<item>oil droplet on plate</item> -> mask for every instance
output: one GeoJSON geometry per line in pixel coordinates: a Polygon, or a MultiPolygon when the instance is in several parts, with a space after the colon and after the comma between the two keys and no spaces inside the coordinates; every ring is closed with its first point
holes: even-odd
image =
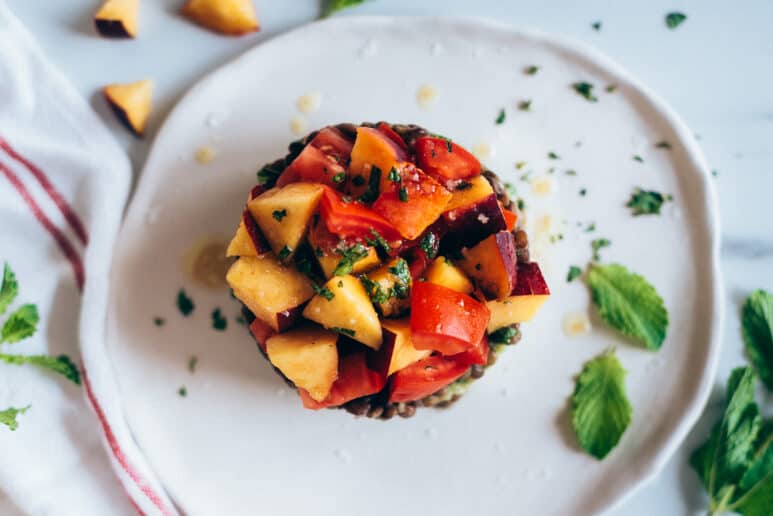
{"type": "Polygon", "coordinates": [[[226,256],[228,241],[221,236],[208,236],[198,240],[182,257],[182,269],[197,285],[214,290],[218,290],[226,288],[225,276],[231,262],[226,256]]]}
{"type": "Polygon", "coordinates": [[[293,134],[297,136],[303,136],[307,131],[307,121],[301,116],[294,116],[290,121],[290,128],[293,134]]]}
{"type": "Polygon", "coordinates": [[[316,111],[320,108],[322,97],[321,93],[317,92],[311,92],[306,94],[299,97],[296,101],[296,106],[299,112],[306,114],[312,113],[316,111]]]}
{"type": "Polygon", "coordinates": [[[548,214],[549,215],[544,215],[538,218],[536,222],[536,234],[541,235],[549,234],[552,230],[554,226],[554,220],[553,216],[548,214]]]}
{"type": "Polygon", "coordinates": [[[418,89],[417,94],[417,102],[421,108],[426,109],[431,108],[434,104],[438,96],[438,90],[433,86],[428,84],[424,84],[418,89]]]}
{"type": "Polygon", "coordinates": [[[474,145],[472,149],[472,153],[479,159],[484,160],[494,155],[494,151],[493,146],[485,142],[481,142],[474,145]]]}
{"type": "Polygon", "coordinates": [[[563,325],[563,331],[567,336],[574,337],[585,335],[591,331],[591,324],[587,314],[580,312],[567,314],[564,318],[563,325]]]}
{"type": "Polygon", "coordinates": [[[196,161],[200,164],[204,165],[209,163],[214,160],[217,154],[215,148],[210,145],[203,145],[195,151],[194,157],[196,161]]]}
{"type": "Polygon", "coordinates": [[[347,449],[337,449],[334,451],[334,455],[340,460],[344,463],[347,464],[351,462],[352,458],[351,453],[346,450],[347,449]]]}
{"type": "Polygon", "coordinates": [[[536,177],[531,180],[530,183],[531,188],[534,193],[540,196],[546,196],[551,194],[556,191],[556,181],[552,176],[544,175],[542,176],[536,177]]]}

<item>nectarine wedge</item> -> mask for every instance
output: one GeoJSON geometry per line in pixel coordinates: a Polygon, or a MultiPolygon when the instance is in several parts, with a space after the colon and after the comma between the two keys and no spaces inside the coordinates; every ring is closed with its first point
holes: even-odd
{"type": "Polygon", "coordinates": [[[138,20],[139,0],[106,0],[94,16],[95,25],[98,32],[103,36],[117,38],[133,38],[137,36],[138,20]]]}
{"type": "Polygon", "coordinates": [[[252,0],[188,0],[182,8],[182,14],[200,25],[213,31],[228,35],[237,36],[242,35],[259,30],[259,24],[252,0]]]}
{"type": "Polygon", "coordinates": [[[112,84],[103,88],[103,95],[119,119],[132,131],[138,136],[143,136],[147,120],[152,108],[153,81],[149,80],[143,80],[126,84],[112,84]]]}
{"type": "Polygon", "coordinates": [[[433,350],[418,350],[414,347],[411,339],[410,324],[410,318],[405,318],[401,319],[391,319],[383,321],[384,335],[385,342],[394,340],[388,372],[388,376],[430,355],[433,350]]]}
{"type": "Polygon", "coordinates": [[[502,299],[508,297],[514,289],[517,279],[517,265],[516,248],[513,234],[506,231],[501,231],[490,236],[472,248],[462,250],[463,259],[458,263],[467,275],[474,279],[476,283],[489,298],[502,299]]]}
{"type": "Polygon", "coordinates": [[[244,210],[241,220],[235,235],[229,244],[226,253],[226,257],[257,256],[271,250],[263,235],[248,210],[244,210]]]}
{"type": "Polygon", "coordinates": [[[425,273],[425,278],[428,282],[444,286],[451,289],[465,294],[469,294],[474,290],[474,286],[461,269],[444,257],[440,257],[435,259],[425,273]]]}
{"type": "Polygon", "coordinates": [[[491,314],[487,330],[490,334],[497,329],[517,323],[526,322],[532,319],[550,296],[550,291],[538,265],[534,263],[518,264],[518,280],[512,296],[505,299],[486,302],[491,314]]]}

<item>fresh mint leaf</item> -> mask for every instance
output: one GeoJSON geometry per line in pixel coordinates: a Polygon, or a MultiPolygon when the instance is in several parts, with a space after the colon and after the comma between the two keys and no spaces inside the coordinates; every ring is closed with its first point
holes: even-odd
{"type": "Polygon", "coordinates": [[[182,315],[186,317],[190,315],[194,311],[195,306],[192,300],[186,293],[184,289],[180,289],[178,293],[176,302],[178,308],[182,315]]]}
{"type": "Polygon", "coordinates": [[[571,400],[572,412],[572,423],[580,445],[589,454],[600,460],[604,458],[618,443],[631,421],[632,415],[632,408],[627,397],[624,380],[626,373],[613,351],[609,351],[587,362],[577,380],[575,390],[571,400]]]}
{"type": "Polygon", "coordinates": [[[0,316],[4,313],[9,305],[14,301],[18,293],[18,283],[15,275],[8,264],[6,262],[4,265],[2,281],[0,285],[0,316]]]}
{"type": "Polygon", "coordinates": [[[668,324],[668,314],[661,297],[653,286],[643,277],[629,271],[621,265],[616,264],[604,265],[592,264],[587,276],[587,283],[591,291],[593,302],[598,307],[601,318],[611,327],[641,343],[649,350],[659,350],[664,340],[668,324]]]}
{"type": "Polygon", "coordinates": [[[747,299],[742,309],[742,333],[747,354],[758,375],[768,390],[773,391],[773,295],[763,290],[756,290],[747,299]]]}
{"type": "Polygon", "coordinates": [[[221,309],[217,308],[211,313],[212,325],[213,329],[220,331],[225,331],[227,328],[227,320],[222,314],[221,309]]]}
{"type": "Polygon", "coordinates": [[[10,315],[0,331],[0,343],[15,343],[31,336],[36,332],[39,317],[36,306],[32,304],[27,304],[22,306],[10,315]]]}
{"type": "Polygon", "coordinates": [[[650,215],[660,215],[662,206],[667,199],[664,195],[656,191],[648,191],[637,187],[631,195],[631,198],[625,206],[631,208],[633,216],[650,215]]]}
{"type": "Polygon", "coordinates": [[[16,355],[0,354],[0,360],[9,364],[16,365],[22,365],[27,364],[34,365],[61,375],[80,386],[80,374],[77,367],[67,355],[60,355],[56,357],[45,355],[16,355]]]}
{"type": "Polygon", "coordinates": [[[751,368],[745,367],[733,370],[728,381],[727,392],[727,404],[722,418],[713,428],[708,440],[691,454],[690,462],[710,496],[710,514],[733,512],[748,516],[768,515],[773,502],[773,421],[763,422],[754,398],[755,376],[751,368]]]}
{"type": "Polygon", "coordinates": [[[582,270],[579,266],[572,265],[569,269],[567,276],[567,282],[569,283],[573,281],[582,275],[582,270]]]}
{"type": "Polygon", "coordinates": [[[342,10],[362,4],[366,0],[328,0],[322,14],[322,18],[326,18],[342,10]]]}
{"type": "Polygon", "coordinates": [[[594,96],[593,91],[594,85],[590,83],[582,81],[572,84],[573,89],[580,95],[587,100],[591,102],[596,102],[599,100],[594,96]]]}
{"type": "Polygon", "coordinates": [[[680,12],[671,12],[666,15],[665,20],[666,26],[670,29],[675,29],[680,25],[687,19],[686,15],[680,12]]]}
{"type": "Polygon", "coordinates": [[[31,406],[29,405],[22,408],[15,408],[11,407],[7,409],[0,411],[0,424],[7,426],[11,431],[16,431],[18,427],[17,416],[26,413],[31,406]]]}

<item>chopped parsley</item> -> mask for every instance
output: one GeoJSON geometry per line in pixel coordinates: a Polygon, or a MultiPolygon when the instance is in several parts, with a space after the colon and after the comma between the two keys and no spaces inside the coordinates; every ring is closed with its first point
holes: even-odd
{"type": "Polygon", "coordinates": [[[551,159],[556,160],[560,159],[560,156],[555,153],[556,152],[550,151],[548,154],[548,158],[551,159]]]}
{"type": "Polygon", "coordinates": [[[530,65],[532,66],[529,66],[524,69],[524,73],[528,75],[536,75],[539,70],[539,67],[535,65],[530,65]]]}
{"type": "Polygon", "coordinates": [[[680,25],[687,19],[686,15],[680,12],[671,12],[666,15],[665,20],[666,26],[670,29],[675,29],[680,25]]]}
{"type": "Polygon", "coordinates": [[[386,254],[388,254],[391,252],[391,248],[386,240],[378,231],[374,229],[370,229],[370,233],[372,236],[372,238],[366,238],[365,240],[367,244],[381,251],[386,254]]]}
{"type": "Polygon", "coordinates": [[[436,257],[438,250],[438,239],[436,234],[432,232],[427,233],[420,243],[420,247],[426,254],[427,258],[432,259],[436,257]]]}
{"type": "Polygon", "coordinates": [[[642,163],[644,162],[644,159],[639,155],[634,155],[632,159],[637,162],[642,163]]]}
{"type": "Polygon", "coordinates": [[[212,326],[214,330],[221,331],[225,331],[227,327],[227,320],[222,314],[221,309],[217,308],[211,313],[212,322],[212,326]]]}
{"type": "Polygon", "coordinates": [[[405,299],[408,295],[408,289],[411,282],[411,274],[407,263],[404,259],[400,258],[393,267],[389,267],[388,270],[396,279],[393,289],[394,294],[400,299],[405,299]]]}
{"type": "Polygon", "coordinates": [[[584,231],[587,233],[588,233],[592,232],[596,230],[596,224],[594,223],[589,223],[587,227],[586,227],[584,231]]]}
{"type": "Polygon", "coordinates": [[[405,187],[401,187],[398,192],[398,196],[400,201],[403,202],[408,202],[408,193],[406,188],[405,187]]]}
{"type": "Polygon", "coordinates": [[[346,328],[340,327],[330,327],[329,330],[345,335],[352,338],[355,337],[356,333],[354,330],[346,328]]]}
{"type": "Polygon", "coordinates": [[[500,125],[504,123],[506,119],[506,112],[504,108],[501,108],[496,119],[495,120],[496,125],[500,125]]]}
{"type": "Polygon", "coordinates": [[[334,183],[341,183],[345,180],[346,176],[345,172],[342,172],[335,174],[332,179],[334,183]]]}
{"type": "Polygon", "coordinates": [[[155,326],[161,327],[162,326],[166,323],[165,319],[160,317],[154,317],[153,321],[155,326]]]}
{"type": "Polygon", "coordinates": [[[335,296],[335,295],[329,288],[325,287],[321,287],[314,283],[312,283],[312,288],[316,294],[321,296],[327,300],[327,301],[331,301],[335,296]]]}
{"type": "Polygon", "coordinates": [[[456,191],[460,191],[467,190],[472,188],[472,183],[467,181],[462,180],[456,185],[455,189],[456,191]]]}
{"type": "Polygon", "coordinates": [[[195,307],[194,303],[190,297],[189,298],[184,289],[180,289],[177,296],[177,306],[182,315],[186,317],[190,315],[193,311],[195,307]]]}
{"type": "Polygon", "coordinates": [[[511,344],[519,333],[517,329],[510,326],[507,326],[500,328],[489,335],[489,339],[491,343],[498,344],[511,344]]]}
{"type": "Polygon", "coordinates": [[[600,255],[599,253],[601,249],[611,246],[611,241],[605,238],[600,238],[592,241],[591,246],[593,253],[593,261],[600,261],[600,255]]]}
{"type": "Polygon", "coordinates": [[[180,397],[186,397],[187,395],[187,389],[185,386],[181,386],[178,390],[177,392],[180,397]]]}
{"type": "Polygon", "coordinates": [[[346,249],[336,249],[336,254],[340,254],[341,258],[334,271],[334,275],[341,276],[351,273],[356,262],[364,258],[368,255],[368,249],[364,246],[360,244],[356,244],[346,249]]]}
{"type": "Polygon", "coordinates": [[[669,150],[672,148],[671,144],[667,141],[663,140],[655,144],[655,147],[661,149],[665,149],[669,150]]]}
{"type": "Polygon", "coordinates": [[[648,215],[659,215],[662,206],[665,201],[673,200],[671,196],[665,196],[658,192],[654,191],[647,191],[637,187],[632,194],[630,199],[626,206],[632,209],[633,216],[648,215]]]}
{"type": "Polygon", "coordinates": [[[394,167],[392,167],[389,172],[387,178],[390,181],[396,183],[400,183],[401,181],[401,175],[399,171],[394,167]]]}
{"type": "Polygon", "coordinates": [[[532,101],[531,99],[527,99],[519,102],[518,107],[519,110],[524,111],[530,111],[531,109],[532,101]]]}
{"type": "Polygon", "coordinates": [[[286,208],[281,210],[274,210],[272,213],[272,217],[276,220],[280,222],[287,216],[287,212],[286,208]]]}
{"type": "Polygon", "coordinates": [[[596,21],[591,24],[591,26],[594,30],[599,31],[601,30],[602,26],[602,22],[600,21],[596,21]]]}
{"type": "Polygon", "coordinates": [[[377,166],[371,166],[370,175],[368,179],[368,186],[366,191],[360,196],[360,200],[366,203],[370,203],[375,201],[378,198],[380,190],[380,183],[382,172],[377,166]]]}
{"type": "Polygon", "coordinates": [[[587,194],[587,189],[585,188],[583,188],[579,190],[579,195],[583,197],[585,197],[587,194]]]}
{"type": "Polygon", "coordinates": [[[320,247],[316,247],[315,251],[314,251],[316,256],[320,258],[324,256],[324,253],[320,247]]]}
{"type": "Polygon", "coordinates": [[[524,211],[525,209],[525,202],[523,198],[518,198],[516,204],[519,211],[524,211]]]}
{"type": "Polygon", "coordinates": [[[565,175],[570,176],[577,176],[577,172],[575,170],[571,169],[565,171],[565,175]]]}
{"type": "Polygon", "coordinates": [[[246,325],[246,320],[242,314],[237,314],[234,319],[236,323],[243,326],[246,325]]]}
{"type": "Polygon", "coordinates": [[[572,84],[573,89],[580,95],[587,100],[591,102],[596,102],[599,100],[594,96],[592,91],[595,85],[587,82],[582,81],[572,84]]]}
{"type": "Polygon", "coordinates": [[[569,283],[573,281],[582,275],[582,270],[579,266],[571,265],[567,274],[567,280],[565,280],[569,283]]]}
{"type": "Polygon", "coordinates": [[[257,172],[257,180],[260,185],[264,185],[270,188],[274,186],[279,176],[282,174],[283,170],[273,165],[275,164],[267,164],[257,172]]]}
{"type": "Polygon", "coordinates": [[[284,261],[285,260],[289,257],[292,252],[292,251],[286,244],[280,251],[278,254],[278,257],[280,261],[284,261]]]}
{"type": "Polygon", "coordinates": [[[605,89],[607,93],[613,93],[617,90],[618,86],[617,84],[609,84],[605,89]]]}
{"type": "Polygon", "coordinates": [[[385,290],[380,283],[370,279],[367,275],[363,274],[360,278],[362,284],[371,300],[375,304],[384,304],[391,298],[391,291],[385,290]]]}
{"type": "Polygon", "coordinates": [[[352,184],[355,186],[360,186],[364,185],[365,181],[364,177],[360,175],[356,176],[352,179],[352,184]]]}
{"type": "Polygon", "coordinates": [[[713,177],[717,177],[719,176],[719,172],[717,170],[713,170],[712,169],[711,174],[713,177]]]}
{"type": "Polygon", "coordinates": [[[194,373],[198,362],[198,357],[194,355],[189,358],[188,363],[188,370],[190,373],[194,373]]]}
{"type": "Polygon", "coordinates": [[[527,164],[527,162],[523,161],[519,161],[515,163],[515,166],[517,170],[522,170],[527,164]]]}

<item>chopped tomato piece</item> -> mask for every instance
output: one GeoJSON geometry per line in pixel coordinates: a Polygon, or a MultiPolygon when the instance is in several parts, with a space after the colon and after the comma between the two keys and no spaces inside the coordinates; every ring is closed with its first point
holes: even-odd
{"type": "Polygon", "coordinates": [[[417,139],[415,144],[417,161],[420,168],[430,175],[442,181],[449,179],[465,179],[475,177],[481,173],[482,168],[478,159],[462,147],[448,140],[436,137],[425,136],[417,139]]]}
{"type": "Polygon", "coordinates": [[[473,364],[486,365],[488,361],[489,343],[488,338],[485,334],[479,343],[468,351],[453,356],[453,358],[471,365],[473,364]]]}
{"type": "Polygon", "coordinates": [[[380,214],[394,226],[404,238],[411,240],[417,238],[422,232],[439,218],[453,195],[436,181],[413,166],[406,166],[399,170],[393,169],[391,173],[395,176],[392,180],[388,180],[387,187],[380,195],[372,206],[373,211],[380,214]]]}
{"type": "Polygon", "coordinates": [[[320,204],[320,216],[330,232],[341,238],[351,238],[360,239],[373,238],[372,230],[377,232],[390,243],[401,240],[400,234],[393,225],[383,217],[360,203],[356,201],[345,202],[339,194],[333,190],[326,188],[323,194],[320,204]]]}
{"type": "Polygon", "coordinates": [[[304,390],[299,388],[299,393],[305,408],[316,410],[328,407],[338,406],[360,397],[376,393],[382,390],[386,383],[386,369],[375,366],[369,359],[368,355],[376,352],[361,350],[341,357],[339,360],[338,377],[334,383],[329,394],[324,400],[317,402],[304,390]]]}
{"type": "Polygon", "coordinates": [[[267,346],[266,341],[277,333],[267,324],[258,318],[255,318],[249,327],[249,328],[261,350],[266,354],[267,346]]]}
{"type": "Polygon", "coordinates": [[[479,344],[485,333],[489,321],[490,313],[485,305],[469,296],[446,287],[426,282],[419,282],[413,285],[411,303],[411,333],[415,349],[431,349],[446,355],[453,355],[465,352],[479,344]]]}
{"type": "Polygon", "coordinates": [[[302,182],[318,183],[336,187],[342,184],[345,178],[345,169],[337,160],[335,156],[327,154],[312,145],[307,145],[280,176],[277,181],[276,186],[281,187],[291,183],[302,182]]]}
{"type": "Polygon", "coordinates": [[[384,122],[380,122],[377,129],[387,136],[405,151],[408,152],[408,147],[402,137],[394,131],[390,125],[384,122]]]}
{"type": "Polygon", "coordinates": [[[470,366],[469,364],[450,357],[446,357],[439,355],[432,355],[392,374],[390,385],[390,392],[389,401],[395,403],[419,400],[436,392],[456,380],[467,372],[470,366]]]}
{"type": "Polygon", "coordinates": [[[346,138],[341,131],[333,127],[327,127],[319,131],[310,144],[315,147],[327,155],[334,156],[340,165],[345,165],[350,158],[353,146],[353,142],[346,138]]]}

